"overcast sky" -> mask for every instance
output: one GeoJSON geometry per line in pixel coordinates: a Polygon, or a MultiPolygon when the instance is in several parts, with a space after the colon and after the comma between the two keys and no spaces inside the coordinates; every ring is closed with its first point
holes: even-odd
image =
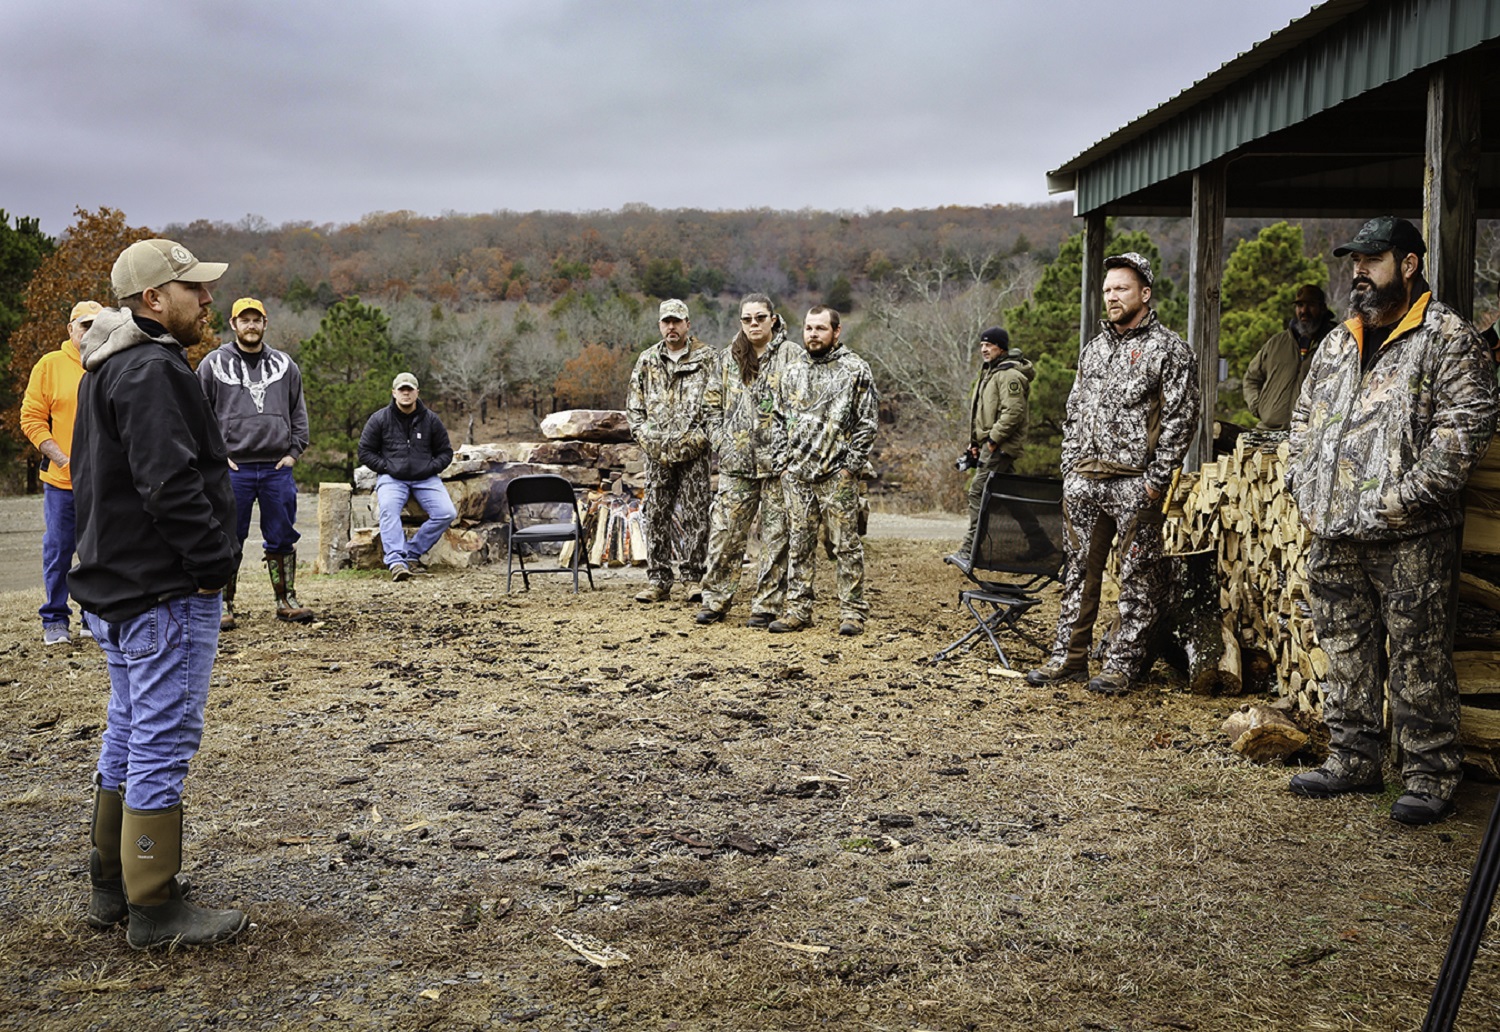
{"type": "Polygon", "coordinates": [[[123,209],[130,223],[155,228],[196,220],[346,223],[374,211],[602,210],[638,201],[657,207],[865,210],[1046,201],[1045,174],[1310,10],[1311,0],[1146,0],[495,0],[156,0],[8,0],[0,10],[0,208],[37,218],[54,235],[72,223],[74,207],[123,209]]]}

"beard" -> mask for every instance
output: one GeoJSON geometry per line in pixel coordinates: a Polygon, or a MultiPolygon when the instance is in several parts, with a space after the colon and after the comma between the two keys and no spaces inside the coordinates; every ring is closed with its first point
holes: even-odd
{"type": "Polygon", "coordinates": [[[162,313],[161,324],[185,349],[193,347],[201,342],[203,334],[203,323],[200,311],[185,311],[174,306],[162,313]]]}
{"type": "Polygon", "coordinates": [[[1321,321],[1295,319],[1293,322],[1293,327],[1297,335],[1304,340],[1309,339],[1313,336],[1319,327],[1321,321]]]}
{"type": "Polygon", "coordinates": [[[1353,282],[1348,297],[1348,308],[1359,316],[1366,327],[1383,325],[1383,316],[1392,311],[1406,299],[1406,283],[1398,278],[1382,287],[1363,277],[1358,277],[1353,282]]]}

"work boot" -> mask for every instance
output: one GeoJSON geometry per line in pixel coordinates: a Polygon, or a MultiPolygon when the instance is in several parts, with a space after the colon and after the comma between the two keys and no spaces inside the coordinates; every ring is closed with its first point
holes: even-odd
{"type": "Polygon", "coordinates": [[[1428,825],[1443,820],[1450,812],[1452,805],[1451,801],[1425,793],[1406,792],[1392,805],[1390,813],[1393,820],[1409,825],[1416,826],[1428,825]]]}
{"type": "Polygon", "coordinates": [[[128,911],[121,870],[121,829],[123,813],[123,802],[120,791],[104,789],[96,772],[91,837],[93,847],[89,855],[91,891],[86,920],[94,928],[107,929],[125,919],[128,911]]]}
{"type": "Polygon", "coordinates": [[[1087,677],[1088,671],[1087,660],[1061,659],[1054,657],[1041,667],[1029,671],[1025,677],[1026,681],[1033,686],[1043,686],[1060,683],[1084,681],[1087,677]]]}
{"type": "Polygon", "coordinates": [[[237,582],[237,570],[230,578],[222,590],[222,608],[220,624],[221,633],[227,631],[235,629],[237,625],[234,609],[234,604],[237,582]]]}
{"type": "Polygon", "coordinates": [[[786,615],[771,622],[767,628],[770,633],[787,633],[800,632],[809,626],[809,622],[792,615],[786,615]]]}
{"type": "Polygon", "coordinates": [[[842,636],[857,636],[863,634],[864,630],[864,624],[862,620],[850,617],[847,617],[842,620],[837,633],[842,636]]]}
{"type": "Polygon", "coordinates": [[[1107,696],[1116,696],[1126,694],[1131,690],[1132,684],[1130,678],[1124,673],[1118,670],[1106,668],[1097,676],[1088,681],[1086,687],[1088,691],[1107,696]]]}
{"type": "Polygon", "coordinates": [[[128,945],[137,950],[162,945],[205,945],[226,941],[247,925],[247,916],[240,910],[212,910],[186,902],[175,875],[181,867],[182,807],[178,804],[158,811],[123,808],[121,865],[128,902],[128,945]]]}
{"type": "Polygon", "coordinates": [[[701,625],[706,625],[721,621],[725,615],[724,611],[713,609],[705,606],[695,615],[695,622],[701,625]]]}
{"type": "Polygon", "coordinates": [[[284,621],[306,623],[314,619],[314,611],[300,605],[295,595],[296,557],[295,550],[284,553],[265,552],[265,558],[276,600],[276,619],[284,621]]]}
{"type": "Polygon", "coordinates": [[[634,596],[635,601],[645,604],[657,603],[667,601],[670,596],[670,587],[654,583],[652,583],[634,596]]]}
{"type": "Polygon", "coordinates": [[[1297,774],[1290,781],[1288,787],[1293,794],[1309,798],[1325,799],[1352,793],[1378,794],[1384,791],[1383,779],[1378,773],[1371,779],[1356,779],[1331,769],[1325,762],[1324,766],[1297,774]]]}
{"type": "Polygon", "coordinates": [[[773,614],[761,612],[752,612],[745,622],[744,626],[751,629],[763,630],[768,628],[775,619],[773,614]]]}

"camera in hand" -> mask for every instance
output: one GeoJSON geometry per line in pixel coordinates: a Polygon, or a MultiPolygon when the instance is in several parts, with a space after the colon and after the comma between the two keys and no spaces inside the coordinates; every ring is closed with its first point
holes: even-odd
{"type": "Polygon", "coordinates": [[[955,471],[962,472],[977,468],[979,464],[979,451],[977,446],[970,446],[959,456],[954,465],[955,471]]]}

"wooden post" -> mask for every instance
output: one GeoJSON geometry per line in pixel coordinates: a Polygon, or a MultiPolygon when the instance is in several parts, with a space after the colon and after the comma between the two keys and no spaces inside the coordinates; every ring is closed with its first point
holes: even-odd
{"type": "Polygon", "coordinates": [[[1436,68],[1429,79],[1424,190],[1424,237],[1429,248],[1424,267],[1435,297],[1468,318],[1472,318],[1481,133],[1480,67],[1473,54],[1447,58],[1436,68]]]}
{"type": "Polygon", "coordinates": [[[1192,225],[1193,247],[1189,268],[1189,296],[1188,345],[1198,360],[1202,410],[1199,431],[1187,457],[1186,469],[1195,470],[1213,459],[1213,428],[1218,395],[1220,300],[1223,265],[1223,237],[1225,210],[1225,186],[1224,163],[1218,162],[1201,168],[1193,174],[1192,197],[1192,225]]]}
{"type": "Polygon", "coordinates": [[[1105,256],[1106,215],[1101,211],[1094,211],[1085,215],[1085,226],[1081,278],[1081,296],[1079,349],[1098,333],[1102,310],[1103,263],[1105,256]]]}

